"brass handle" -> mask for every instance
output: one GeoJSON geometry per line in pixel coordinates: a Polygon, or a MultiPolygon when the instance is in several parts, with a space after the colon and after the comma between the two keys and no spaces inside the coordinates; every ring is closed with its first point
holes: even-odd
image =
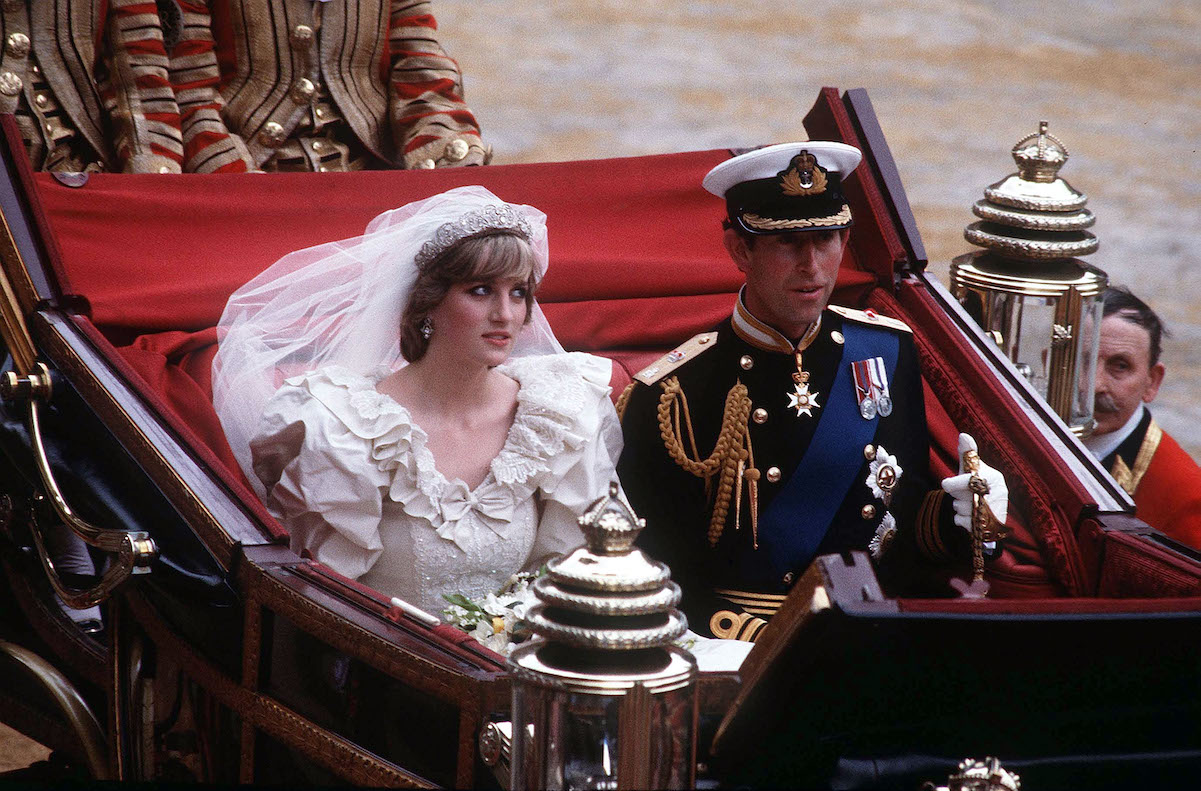
{"type": "Polygon", "coordinates": [[[44,487],[54,509],[65,525],[88,545],[116,555],[116,560],[104,574],[96,585],[88,589],[70,588],[61,580],[45,547],[40,528],[35,522],[31,527],[39,558],[53,588],[69,607],[82,609],[101,603],[131,575],[149,573],[151,563],[157,558],[158,550],[152,538],[145,531],[122,531],[96,527],[74,513],[64,497],[51,469],[40,430],[40,400],[49,398],[51,390],[49,369],[39,361],[30,376],[22,377],[9,371],[0,384],[0,393],[8,400],[25,399],[28,410],[28,425],[34,460],[44,487]]]}
{"type": "Polygon", "coordinates": [[[108,762],[106,739],[95,715],[74,685],[56,668],[40,656],[19,645],[5,641],[0,641],[0,651],[25,667],[41,685],[65,719],[79,741],[88,770],[93,779],[102,781],[113,779],[108,762]]]}

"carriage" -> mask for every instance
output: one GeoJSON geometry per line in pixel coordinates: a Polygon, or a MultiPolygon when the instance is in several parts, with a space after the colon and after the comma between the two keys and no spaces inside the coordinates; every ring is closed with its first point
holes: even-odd
{"type": "MultiPolygon", "coordinates": [[[[727,314],[740,281],[720,245],[721,204],[699,188],[701,177],[731,151],[435,171],[206,176],[55,175],[30,172],[12,118],[5,118],[0,203],[0,325],[7,359],[0,394],[0,558],[4,579],[0,638],[10,683],[0,690],[0,719],[56,751],[61,770],[114,779],[471,787],[504,784],[503,756],[481,751],[479,737],[508,716],[510,685],[503,658],[449,625],[428,622],[374,591],[289,550],[286,530],[267,513],[237,468],[211,406],[210,373],[218,317],[229,293],[289,250],[357,235],[377,212],[463,184],[480,183],[507,200],[534,204],[548,213],[553,266],[538,296],[563,346],[610,357],[614,398],[640,368],[727,314]],[[46,541],[68,528],[108,561],[92,577],[57,570],[46,541]],[[64,615],[54,596],[76,605],[104,602],[103,630],[89,634],[64,615]]],[[[1193,778],[1200,765],[1201,555],[1137,521],[1133,504],[933,276],[884,134],[865,91],[826,88],[803,119],[809,138],[846,141],[863,149],[864,163],[844,185],[856,219],[833,301],[902,319],[914,327],[926,394],[933,470],[946,474],[955,464],[957,431],[969,431],[1008,480],[1016,529],[1004,559],[988,568],[989,598],[888,598],[862,556],[819,558],[738,673],[706,673],[700,680],[702,781],[908,788],[948,773],[965,756],[999,755],[1033,786],[1075,784],[1114,788],[1193,778]]]]}

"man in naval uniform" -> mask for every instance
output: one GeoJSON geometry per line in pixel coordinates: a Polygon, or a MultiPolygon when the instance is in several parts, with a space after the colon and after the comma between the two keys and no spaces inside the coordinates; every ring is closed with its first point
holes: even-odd
{"type": "Polygon", "coordinates": [[[1160,359],[1164,326],[1157,314],[1128,289],[1111,287],[1104,292],[1095,391],[1095,430],[1083,441],[1135,502],[1139,519],[1193,548],[1201,548],[1201,468],[1174,439],[1160,428],[1146,405],[1154,401],[1167,370],[1160,359]]]}
{"type": "Polygon", "coordinates": [[[333,0],[177,0],[182,13],[179,37],[171,49],[171,79],[175,85],[182,117],[186,172],[325,171],[396,168],[427,168],[484,164],[491,157],[481,140],[478,124],[465,103],[460,70],[436,40],[436,23],[427,0],[333,0]]]}
{"type": "MultiPolygon", "coordinates": [[[[870,551],[886,582],[905,587],[917,567],[935,558],[968,558],[972,497],[967,473],[948,479],[940,489],[928,473],[929,448],[919,366],[910,330],[904,323],[874,313],[828,306],[853,220],[840,184],[861,160],[859,150],[840,143],[814,142],[772,146],[734,157],[710,171],[703,187],[727,201],[724,246],[746,279],[731,316],[711,332],[701,333],[639,373],[620,403],[626,445],[617,470],[631,505],[648,522],[638,544],[649,554],[667,563],[681,588],[690,628],[702,635],[753,640],[816,555],[854,550],[870,551]]],[[[977,460],[974,440],[961,434],[959,453],[968,455],[988,489],[976,518],[992,517],[987,529],[995,534],[1007,515],[1007,491],[1001,474],[977,460]]]]}
{"type": "Polygon", "coordinates": [[[4,39],[0,57],[0,112],[14,114],[34,170],[61,172],[107,171],[141,173],[180,173],[182,150],[178,107],[168,79],[167,62],[156,6],[135,0],[72,0],[65,2],[6,0],[0,6],[0,34],[4,39]]]}

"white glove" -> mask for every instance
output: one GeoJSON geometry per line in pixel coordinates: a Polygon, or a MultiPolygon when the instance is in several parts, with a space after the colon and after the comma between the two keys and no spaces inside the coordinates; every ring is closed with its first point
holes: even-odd
{"type": "MultiPolygon", "coordinates": [[[[969,488],[970,473],[964,471],[963,457],[967,451],[977,451],[977,445],[973,437],[965,433],[960,433],[958,446],[960,474],[946,479],[941,484],[943,489],[953,498],[954,523],[966,531],[971,532],[972,494],[969,488]]],[[[1008,500],[1008,490],[1003,476],[1000,472],[986,464],[981,460],[976,474],[988,484],[988,493],[983,496],[997,522],[1003,526],[1007,516],[1008,500]]]]}

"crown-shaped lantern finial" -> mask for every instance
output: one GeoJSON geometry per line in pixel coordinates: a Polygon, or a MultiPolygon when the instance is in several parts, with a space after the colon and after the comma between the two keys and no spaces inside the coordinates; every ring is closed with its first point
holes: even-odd
{"type": "Polygon", "coordinates": [[[1020,791],[1021,784],[1019,775],[1003,768],[997,758],[989,757],[982,761],[970,759],[960,762],[957,772],[948,779],[947,791],[1020,791]]]}
{"type": "Polygon", "coordinates": [[[619,498],[619,485],[615,482],[611,482],[607,495],[595,501],[578,521],[584,533],[589,551],[596,555],[609,556],[628,554],[632,550],[634,541],[645,525],[645,520],[637,517],[628,506],[619,498]]]}
{"type": "Polygon", "coordinates": [[[531,630],[549,640],[585,648],[616,650],[641,649],[667,645],[686,631],[687,621],[677,607],[681,595],[679,587],[670,580],[670,570],[632,545],[645,524],[620,497],[618,485],[614,481],[605,496],[595,501],[578,520],[588,542],[569,554],[548,562],[546,575],[535,581],[533,589],[540,602],[526,614],[531,630]]]}
{"type": "Polygon", "coordinates": [[[1020,139],[1010,150],[1019,171],[985,188],[984,199],[974,203],[973,212],[982,221],[973,223],[965,229],[965,238],[973,244],[1009,259],[1032,261],[1072,258],[1093,253],[1099,247],[1097,238],[1086,230],[1094,224],[1095,216],[1086,208],[1087,196],[1075,189],[1058,174],[1070,155],[1065,145],[1048,131],[1048,121],[1042,120],[1038,132],[1020,139]]]}
{"type": "Polygon", "coordinates": [[[1038,133],[1027,136],[1014,145],[1011,153],[1018,166],[1020,175],[1025,180],[1042,183],[1053,183],[1057,177],[1059,169],[1064,165],[1069,157],[1067,149],[1060,140],[1047,131],[1049,125],[1046,120],[1041,120],[1038,133]]]}

